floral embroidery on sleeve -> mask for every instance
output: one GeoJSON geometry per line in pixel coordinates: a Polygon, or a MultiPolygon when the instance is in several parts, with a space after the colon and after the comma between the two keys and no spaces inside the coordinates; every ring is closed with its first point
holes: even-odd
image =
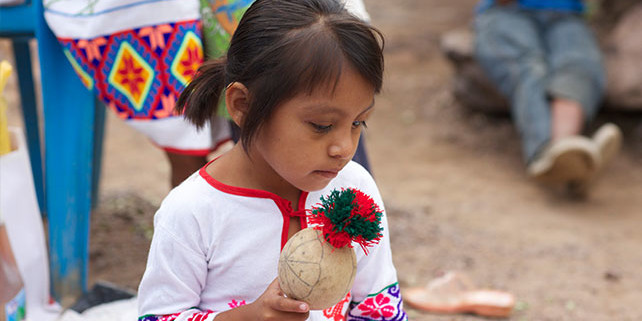
{"type": "Polygon", "coordinates": [[[389,320],[400,321],[407,320],[407,315],[403,309],[403,305],[400,293],[400,289],[398,283],[394,283],[378,293],[369,295],[366,299],[360,302],[353,302],[346,321],[389,320]]]}
{"type": "MultiPolygon", "coordinates": [[[[138,318],[138,321],[173,321],[177,320],[196,321],[209,321],[213,319],[214,315],[212,310],[200,311],[196,308],[192,308],[192,309],[185,311],[177,313],[165,315],[145,315],[138,318]],[[179,317],[186,312],[189,312],[190,310],[195,313],[190,315],[185,319],[184,317],[180,318],[179,317]]],[[[227,304],[231,309],[246,305],[246,301],[244,300],[237,301],[233,299],[227,304]]]]}
{"type": "Polygon", "coordinates": [[[237,301],[233,299],[232,301],[228,303],[228,306],[232,309],[245,305],[246,305],[246,301],[245,300],[237,301]]]}
{"type": "MultiPolygon", "coordinates": [[[[174,321],[178,319],[181,314],[186,312],[177,313],[166,315],[145,315],[138,318],[138,321],[174,321]]],[[[210,310],[197,312],[194,309],[195,313],[186,318],[187,321],[207,321],[211,320],[214,312],[210,310]]]]}
{"type": "Polygon", "coordinates": [[[346,296],[346,297],[333,306],[324,310],[323,309],[323,314],[328,320],[335,321],[347,321],[345,316],[347,311],[346,311],[349,305],[344,307],[346,303],[350,302],[351,295],[350,291],[346,296]]]}
{"type": "Polygon", "coordinates": [[[153,315],[146,315],[138,318],[138,321],[172,321],[176,319],[180,314],[181,313],[173,313],[175,314],[163,315],[157,315],[159,316],[153,315]]]}
{"type": "Polygon", "coordinates": [[[214,318],[211,319],[209,318],[213,312],[211,311],[207,311],[209,312],[203,312],[197,313],[191,316],[186,320],[189,321],[209,321],[213,319],[214,318]]]}

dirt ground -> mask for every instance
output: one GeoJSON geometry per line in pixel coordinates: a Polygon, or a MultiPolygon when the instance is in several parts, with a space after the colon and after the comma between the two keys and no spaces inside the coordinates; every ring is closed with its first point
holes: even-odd
{"type": "MultiPolygon", "coordinates": [[[[525,175],[517,135],[507,115],[488,115],[464,109],[451,97],[450,86],[453,71],[439,50],[439,40],[443,32],[470,24],[476,0],[403,0],[391,1],[365,0],[373,22],[386,36],[386,74],[384,92],[377,98],[376,111],[366,133],[368,153],[389,214],[393,254],[402,288],[421,286],[444,271],[455,270],[466,272],[481,287],[510,291],[518,298],[512,320],[642,320],[642,151],[642,114],[601,113],[595,125],[611,120],[623,127],[626,135],[623,152],[595,183],[587,200],[572,200],[530,182],[525,175]]],[[[168,166],[163,154],[143,137],[126,126],[109,112],[104,150],[103,169],[99,205],[92,218],[90,282],[105,280],[135,290],[143,272],[151,234],[153,213],[169,189],[168,166]]],[[[481,320],[471,315],[439,316],[408,309],[410,320],[481,320]]],[[[19,112],[14,108],[10,110],[10,122],[20,125],[19,112]]],[[[7,47],[4,43],[0,56],[7,56],[7,47]]],[[[15,93],[9,92],[10,103],[16,100],[15,93]]]]}

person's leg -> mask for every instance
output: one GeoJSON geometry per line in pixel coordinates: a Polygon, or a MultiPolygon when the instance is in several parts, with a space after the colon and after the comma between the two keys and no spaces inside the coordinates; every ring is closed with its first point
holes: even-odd
{"type": "Polygon", "coordinates": [[[168,152],[166,150],[166,154],[170,164],[171,172],[171,183],[172,187],[175,187],[192,174],[206,164],[207,160],[205,156],[186,155],[168,152]]]}
{"type": "MultiPolygon", "coordinates": [[[[606,88],[606,77],[600,49],[591,31],[580,17],[572,15],[551,14],[545,21],[549,27],[545,36],[545,40],[550,51],[549,62],[551,69],[551,78],[547,91],[553,102],[552,107],[552,113],[553,137],[571,134],[579,134],[584,130],[584,125],[593,120],[597,113],[606,88]]],[[[597,171],[603,168],[605,164],[611,161],[620,148],[622,137],[621,132],[617,126],[612,124],[607,124],[598,130],[592,138],[598,149],[599,155],[597,171]]]]}
{"type": "Polygon", "coordinates": [[[595,117],[601,100],[604,94],[606,82],[601,52],[591,32],[582,19],[576,15],[552,13],[542,18],[542,22],[547,26],[544,37],[549,53],[548,59],[551,77],[546,90],[552,102],[553,114],[552,123],[553,137],[581,133],[585,124],[595,117]]]}
{"type": "Polygon", "coordinates": [[[581,134],[584,126],[584,112],[581,104],[577,101],[561,97],[551,97],[551,140],[555,141],[565,137],[581,134]]]}
{"type": "Polygon", "coordinates": [[[490,79],[496,84],[498,88],[510,101],[513,120],[522,138],[523,155],[527,163],[533,159],[538,151],[542,149],[551,138],[550,109],[546,94],[546,83],[548,75],[548,69],[544,49],[537,25],[531,16],[513,7],[493,7],[478,15],[475,21],[476,38],[475,45],[475,57],[490,79]]]}
{"type": "Polygon", "coordinates": [[[580,127],[572,122],[565,122],[569,126],[552,128],[552,113],[558,118],[573,118],[582,119],[583,115],[572,102],[558,100],[550,101],[550,96],[547,90],[550,79],[547,47],[544,43],[544,30],[547,25],[541,22],[537,12],[525,12],[514,9],[496,7],[479,16],[476,22],[477,32],[477,58],[490,77],[510,100],[514,121],[522,137],[524,157],[527,163],[527,174],[538,181],[553,184],[574,185],[590,176],[596,165],[597,153],[595,145],[590,139],[572,134],[580,127]],[[551,139],[555,130],[555,140],[551,139]],[[553,113],[551,104],[555,105],[553,113]]]}

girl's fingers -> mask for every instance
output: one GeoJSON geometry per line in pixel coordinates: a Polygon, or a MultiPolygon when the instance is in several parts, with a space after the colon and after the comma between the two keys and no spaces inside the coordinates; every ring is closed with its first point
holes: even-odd
{"type": "Polygon", "coordinates": [[[309,309],[308,305],[304,302],[295,300],[282,296],[276,297],[272,308],[279,311],[286,312],[306,313],[309,309]]]}
{"type": "Polygon", "coordinates": [[[270,304],[272,309],[277,310],[283,312],[306,313],[309,311],[309,307],[306,302],[299,301],[286,297],[281,290],[277,277],[268,287],[268,291],[267,289],[266,292],[271,292],[273,296],[270,304]]]}

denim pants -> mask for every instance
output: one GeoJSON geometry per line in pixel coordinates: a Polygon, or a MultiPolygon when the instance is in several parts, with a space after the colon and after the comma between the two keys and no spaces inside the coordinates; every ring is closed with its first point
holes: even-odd
{"type": "Polygon", "coordinates": [[[521,136],[524,159],[528,164],[551,139],[551,122],[550,99],[559,97],[573,100],[581,104],[586,123],[594,118],[604,93],[606,80],[600,50],[591,32],[578,14],[539,10],[526,10],[513,6],[494,6],[478,14],[475,20],[475,57],[489,78],[508,99],[511,105],[512,118],[521,136]]]}

